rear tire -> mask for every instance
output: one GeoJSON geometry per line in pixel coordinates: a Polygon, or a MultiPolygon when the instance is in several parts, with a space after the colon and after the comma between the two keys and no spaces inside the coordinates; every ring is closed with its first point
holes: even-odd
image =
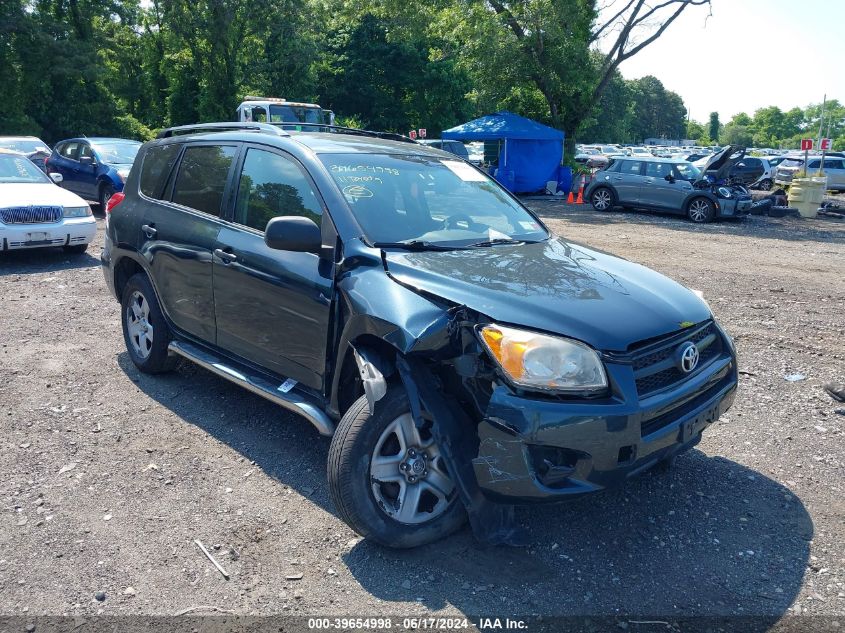
{"type": "Polygon", "coordinates": [[[687,212],[689,219],[696,223],[707,223],[712,221],[715,217],[716,211],[715,206],[712,201],[706,198],[700,197],[692,200],[688,205],[687,212]]]}
{"type": "Polygon", "coordinates": [[[771,179],[765,179],[758,183],[758,184],[759,189],[766,191],[770,191],[772,189],[773,183],[771,179]]]}
{"type": "Polygon", "coordinates": [[[440,462],[442,458],[430,435],[425,430],[417,431],[412,419],[407,395],[400,385],[392,385],[384,397],[375,404],[375,413],[371,415],[366,397],[362,396],[349,408],[341,420],[333,437],[329,451],[327,470],[330,494],[340,517],[359,534],[382,545],[393,548],[412,548],[442,539],[461,527],[467,517],[454,485],[440,462]],[[408,449],[417,449],[411,455],[423,455],[419,472],[408,464],[418,465],[414,459],[409,462],[408,449]],[[421,472],[415,483],[410,483],[405,474],[421,472]],[[384,468],[383,479],[377,478],[376,467],[384,468]],[[395,437],[391,435],[393,428],[404,428],[395,437]],[[392,486],[395,498],[390,492],[392,486]]]}
{"type": "Polygon", "coordinates": [[[616,197],[614,193],[610,188],[602,186],[594,189],[590,195],[590,201],[594,209],[597,211],[603,212],[612,210],[616,203],[616,197]]]}
{"type": "Polygon", "coordinates": [[[168,346],[171,340],[170,331],[159,306],[154,290],[146,274],[138,273],[130,278],[124,287],[121,304],[122,326],[126,347],[132,361],[140,371],[150,374],[164,373],[173,369],[177,362],[177,358],[168,354],[168,346]]]}

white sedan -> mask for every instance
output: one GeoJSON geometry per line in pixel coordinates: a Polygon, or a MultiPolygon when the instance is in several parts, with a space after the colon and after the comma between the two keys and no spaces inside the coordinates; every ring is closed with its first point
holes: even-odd
{"type": "Polygon", "coordinates": [[[83,253],[96,234],[96,221],[87,202],[75,194],[58,186],[24,155],[0,150],[0,251],[28,248],[60,246],[73,253],[83,253]]]}

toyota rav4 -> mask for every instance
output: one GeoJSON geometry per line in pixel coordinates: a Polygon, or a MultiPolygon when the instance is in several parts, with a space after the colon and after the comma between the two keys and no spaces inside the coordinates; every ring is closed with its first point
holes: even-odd
{"type": "Polygon", "coordinates": [[[327,482],[338,513],[356,532],[390,547],[412,547],[444,537],[469,520],[477,535],[488,542],[508,541],[518,535],[510,522],[513,504],[566,499],[618,484],[698,444],[703,431],[731,405],[738,381],[734,346],[698,294],[649,269],[551,234],[542,221],[484,172],[446,152],[372,132],[297,133],[266,124],[229,123],[170,129],[142,147],[121,193],[110,200],[102,262],[107,283],[121,305],[123,335],[131,361],[144,373],[167,372],[181,356],[306,418],[322,435],[331,436],[327,482]]]}

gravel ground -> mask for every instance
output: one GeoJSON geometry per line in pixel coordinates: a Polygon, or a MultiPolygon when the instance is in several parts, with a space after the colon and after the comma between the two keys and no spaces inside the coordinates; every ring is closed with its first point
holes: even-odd
{"type": "Polygon", "coordinates": [[[581,614],[720,615],[845,614],[845,405],[835,403],[820,387],[830,380],[844,381],[845,221],[757,218],[697,227],[681,219],[629,213],[596,214],[587,208],[531,201],[555,232],[655,268],[704,293],[717,316],[736,338],[743,373],[735,406],[670,473],[649,473],[622,488],[562,505],[520,509],[517,516],[530,530],[535,545],[527,549],[481,548],[467,529],[444,542],[413,551],[392,552],[362,541],[335,516],[327,491],[325,466],[328,444],[308,423],[192,365],[160,378],[140,374],[128,360],[120,333],[118,304],[108,295],[98,264],[100,235],[84,257],[46,251],[0,255],[0,344],[0,498],[0,615],[172,614],[199,605],[244,614],[320,614],[366,616],[382,614],[581,614]],[[200,538],[232,576],[227,582],[192,542],[200,538]]]}

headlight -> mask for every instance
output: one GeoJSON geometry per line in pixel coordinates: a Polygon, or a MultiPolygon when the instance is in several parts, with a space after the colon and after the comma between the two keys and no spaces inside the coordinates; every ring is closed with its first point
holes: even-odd
{"type": "Polygon", "coordinates": [[[84,217],[93,215],[90,207],[86,205],[81,207],[65,207],[63,211],[63,216],[66,218],[73,218],[84,217]]]}
{"type": "Polygon", "coordinates": [[[731,198],[731,192],[728,188],[724,187],[719,187],[717,190],[719,194],[720,195],[725,198],[731,198]]]}
{"type": "Polygon", "coordinates": [[[127,177],[128,177],[130,170],[128,169],[120,169],[116,171],[119,177],[120,177],[121,181],[125,182],[127,177]]]}
{"type": "Polygon", "coordinates": [[[480,329],[481,338],[490,353],[507,376],[517,385],[535,389],[562,392],[602,391],[607,388],[607,378],[599,356],[593,349],[579,342],[498,325],[488,325],[480,329]]]}

